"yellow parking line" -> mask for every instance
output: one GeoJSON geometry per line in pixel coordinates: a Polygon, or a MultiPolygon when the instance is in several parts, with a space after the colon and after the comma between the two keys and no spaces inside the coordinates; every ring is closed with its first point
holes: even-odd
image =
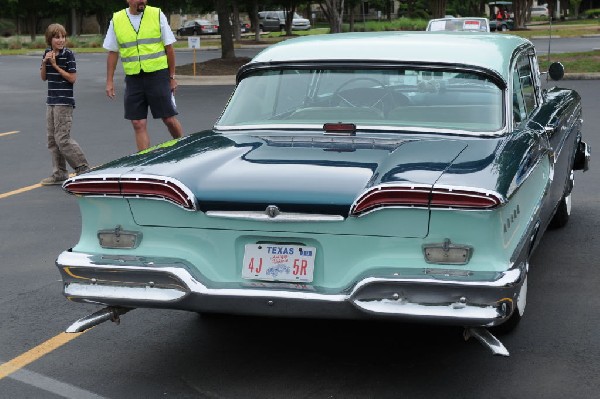
{"type": "Polygon", "coordinates": [[[14,134],[21,132],[19,131],[8,131],[10,132],[0,133],[0,137],[14,134]]]}
{"type": "Polygon", "coordinates": [[[0,380],[21,369],[45,355],[83,334],[85,332],[75,333],[67,333],[63,332],[13,359],[5,363],[0,365],[0,380]]]}
{"type": "Polygon", "coordinates": [[[14,195],[29,191],[43,186],[39,183],[36,184],[32,185],[15,190],[8,192],[4,193],[0,193],[0,199],[6,198],[14,195]]]}

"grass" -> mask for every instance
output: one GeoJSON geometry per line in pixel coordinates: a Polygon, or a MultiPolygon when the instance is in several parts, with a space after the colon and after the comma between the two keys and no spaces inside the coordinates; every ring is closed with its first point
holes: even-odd
{"type": "Polygon", "coordinates": [[[566,73],[596,73],[600,72],[600,49],[588,52],[568,53],[556,53],[550,55],[550,62],[548,62],[548,56],[540,56],[538,59],[540,66],[540,70],[544,71],[548,70],[549,64],[552,62],[560,62],[564,65],[566,73]]]}
{"type": "Polygon", "coordinates": [[[530,39],[531,38],[537,36],[550,36],[550,34],[554,37],[580,37],[584,35],[589,35],[600,34],[600,24],[598,19],[582,19],[577,20],[554,22],[551,24],[547,21],[538,22],[528,25],[526,30],[516,30],[508,32],[507,33],[530,39]]]}

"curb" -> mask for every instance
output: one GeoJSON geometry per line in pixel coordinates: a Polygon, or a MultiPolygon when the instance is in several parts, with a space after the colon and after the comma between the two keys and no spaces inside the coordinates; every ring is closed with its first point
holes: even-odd
{"type": "MultiPolygon", "coordinates": [[[[216,86],[221,85],[236,85],[236,75],[199,76],[177,75],[177,81],[179,86],[207,86],[212,85],[216,86]]],[[[600,72],[596,72],[594,73],[565,73],[563,80],[600,80],[600,72]]]]}
{"type": "Polygon", "coordinates": [[[216,86],[221,85],[236,85],[236,75],[206,76],[198,76],[180,75],[176,75],[177,82],[179,86],[191,86],[212,85],[216,86]]]}
{"type": "Polygon", "coordinates": [[[596,72],[592,73],[565,73],[563,80],[595,80],[600,79],[600,72],[596,72]]]}

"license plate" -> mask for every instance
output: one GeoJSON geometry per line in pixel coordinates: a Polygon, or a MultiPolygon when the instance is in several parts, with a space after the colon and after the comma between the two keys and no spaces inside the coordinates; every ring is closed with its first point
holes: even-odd
{"type": "Polygon", "coordinates": [[[254,279],[270,281],[303,282],[313,282],[314,263],[316,248],[296,245],[268,244],[246,244],[245,249],[242,271],[242,277],[246,279],[254,279]]]}

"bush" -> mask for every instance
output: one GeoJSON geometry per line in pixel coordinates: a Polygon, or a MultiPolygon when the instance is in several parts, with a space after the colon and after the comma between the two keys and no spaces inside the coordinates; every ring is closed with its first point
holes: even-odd
{"type": "Polygon", "coordinates": [[[39,38],[34,41],[35,42],[28,43],[28,46],[26,47],[33,49],[45,49],[48,47],[44,39],[39,38]]]}
{"type": "Polygon", "coordinates": [[[19,39],[14,39],[16,40],[9,40],[7,43],[7,48],[11,50],[23,49],[23,45],[19,39]]]}
{"type": "MultiPolygon", "coordinates": [[[[425,30],[428,21],[425,19],[400,18],[390,21],[385,20],[379,21],[371,20],[364,23],[361,21],[356,21],[354,25],[354,31],[359,32],[391,31],[412,31],[425,30]]],[[[347,23],[342,25],[342,31],[348,32],[349,26],[347,23]]]]}
{"type": "Polygon", "coordinates": [[[600,9],[590,9],[585,11],[585,16],[586,14],[587,18],[593,19],[591,18],[599,18],[600,16],[600,9]]]}

